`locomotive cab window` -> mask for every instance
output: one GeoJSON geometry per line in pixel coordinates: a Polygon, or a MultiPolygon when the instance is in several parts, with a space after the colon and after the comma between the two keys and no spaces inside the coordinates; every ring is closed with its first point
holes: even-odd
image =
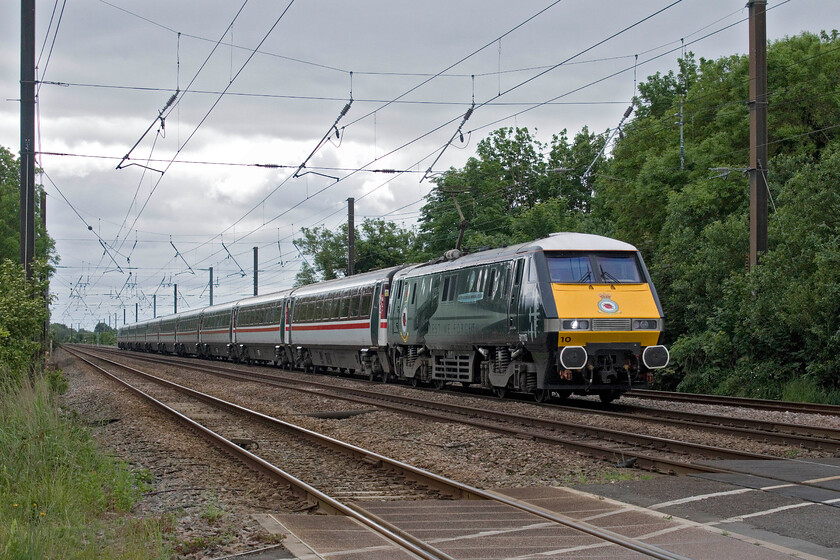
{"type": "Polygon", "coordinates": [[[570,252],[568,253],[550,253],[546,254],[551,281],[555,283],[577,283],[596,284],[603,283],[607,284],[616,283],[644,283],[636,254],[632,252],[615,252],[593,253],[570,252]]]}

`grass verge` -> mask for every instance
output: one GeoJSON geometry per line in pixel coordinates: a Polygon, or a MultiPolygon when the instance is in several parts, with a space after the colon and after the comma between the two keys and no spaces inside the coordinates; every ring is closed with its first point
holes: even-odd
{"type": "MultiPolygon", "coordinates": [[[[38,375],[34,380],[0,382],[0,559],[142,559],[169,558],[172,552],[165,543],[167,535],[174,530],[175,520],[169,517],[137,519],[127,514],[144,489],[139,478],[99,449],[85,428],[60,415],[53,376],[38,375]]],[[[10,379],[4,373],[0,370],[0,379],[10,379]]]]}

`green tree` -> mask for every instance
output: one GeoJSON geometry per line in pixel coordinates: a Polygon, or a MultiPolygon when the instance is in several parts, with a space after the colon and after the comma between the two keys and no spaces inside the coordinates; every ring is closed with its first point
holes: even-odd
{"type": "Polygon", "coordinates": [[[293,287],[298,287],[318,282],[318,276],[314,269],[305,259],[300,270],[296,275],[293,287]]]}
{"type": "MultiPolygon", "coordinates": [[[[7,149],[0,145],[0,259],[10,259],[19,263],[20,259],[20,174],[19,160],[7,149]]],[[[35,221],[35,258],[48,261],[53,265],[57,263],[57,258],[54,253],[54,240],[48,236],[41,217],[39,200],[45,195],[41,186],[36,186],[35,221]]]]}
{"type": "Polygon", "coordinates": [[[598,176],[605,160],[597,157],[604,145],[608,134],[598,135],[589,132],[588,126],[584,126],[582,130],[575,135],[573,142],[569,143],[566,128],[558,135],[554,135],[548,158],[548,192],[562,201],[566,211],[590,212],[594,185],[593,178],[598,176]]]}
{"type": "MultiPolygon", "coordinates": [[[[379,219],[367,219],[355,230],[355,272],[359,273],[410,262],[416,258],[416,237],[413,231],[401,228],[394,223],[379,219]]],[[[296,240],[295,244],[302,253],[311,258],[312,266],[306,261],[296,279],[296,285],[302,285],[315,279],[330,280],[346,274],[348,262],[347,224],[343,224],[336,232],[322,226],[314,228],[302,228],[302,237],[296,240]]]]}

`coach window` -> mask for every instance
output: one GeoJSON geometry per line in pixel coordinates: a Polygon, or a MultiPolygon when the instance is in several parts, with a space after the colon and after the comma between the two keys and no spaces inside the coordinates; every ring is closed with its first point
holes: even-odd
{"type": "Polygon", "coordinates": [[[350,308],[347,312],[348,316],[355,318],[359,316],[359,295],[356,290],[350,291],[350,297],[348,298],[350,301],[350,308]]]}
{"type": "Polygon", "coordinates": [[[350,298],[348,292],[344,291],[342,294],[341,303],[340,314],[340,318],[344,319],[348,318],[349,314],[349,308],[350,298]]]}
{"type": "Polygon", "coordinates": [[[365,288],[360,301],[360,313],[361,317],[365,318],[370,316],[371,311],[372,307],[372,287],[370,288],[365,288]]]}

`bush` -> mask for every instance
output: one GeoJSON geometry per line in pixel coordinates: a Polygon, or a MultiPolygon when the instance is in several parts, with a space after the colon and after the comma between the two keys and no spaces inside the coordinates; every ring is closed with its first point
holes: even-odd
{"type": "Polygon", "coordinates": [[[41,341],[44,325],[48,317],[47,303],[44,296],[48,289],[44,264],[33,263],[33,280],[27,280],[23,268],[10,260],[5,260],[0,263],[0,362],[7,366],[4,376],[20,377],[24,372],[33,373],[39,361],[37,357],[42,350],[41,341]]]}

